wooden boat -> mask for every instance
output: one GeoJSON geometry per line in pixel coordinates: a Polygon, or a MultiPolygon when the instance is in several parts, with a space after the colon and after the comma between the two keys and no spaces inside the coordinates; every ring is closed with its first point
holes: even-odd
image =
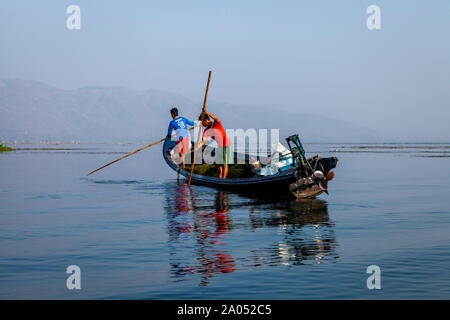
{"type": "MultiPolygon", "coordinates": [[[[232,178],[222,179],[221,178],[193,173],[191,182],[195,184],[204,185],[219,188],[238,191],[246,193],[255,193],[265,195],[287,197],[295,197],[299,199],[308,198],[313,198],[327,191],[327,181],[322,181],[326,184],[321,183],[313,176],[307,176],[300,161],[294,161],[295,164],[290,169],[270,175],[262,176],[255,175],[251,177],[241,178],[232,178]]],[[[162,149],[164,159],[169,166],[180,175],[188,179],[190,175],[190,170],[182,169],[175,163],[169,153],[171,149],[175,147],[176,142],[169,139],[166,139],[162,149]]],[[[326,178],[332,170],[336,166],[338,159],[334,157],[326,158],[315,156],[307,160],[312,168],[320,168],[326,178]]],[[[240,159],[237,157],[243,157],[247,163],[251,160],[249,154],[241,155],[235,152],[234,159],[240,159]]],[[[233,165],[229,164],[229,173],[233,165]]],[[[193,146],[191,149],[191,160],[193,151],[193,146]]],[[[189,154],[185,157],[189,160],[189,154]]]]}

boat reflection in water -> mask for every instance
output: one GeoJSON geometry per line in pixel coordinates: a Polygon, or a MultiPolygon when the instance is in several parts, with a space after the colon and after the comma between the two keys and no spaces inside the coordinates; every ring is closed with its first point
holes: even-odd
{"type": "Polygon", "coordinates": [[[226,250],[226,243],[222,242],[224,235],[232,229],[232,223],[229,214],[229,197],[228,193],[219,191],[215,195],[215,204],[209,207],[207,206],[197,207],[194,194],[192,189],[186,185],[178,184],[175,189],[176,190],[175,203],[172,198],[168,198],[166,207],[169,225],[168,225],[171,272],[174,277],[184,279],[191,274],[202,274],[201,285],[207,285],[210,277],[217,273],[229,273],[235,271],[235,262],[233,257],[230,252],[226,250]]]}
{"type": "Polygon", "coordinates": [[[325,261],[333,261],[338,258],[337,249],[337,244],[334,232],[334,222],[329,218],[327,202],[320,199],[306,199],[275,203],[255,205],[250,210],[250,220],[254,229],[263,228],[277,228],[278,234],[277,241],[263,248],[252,250],[251,262],[254,266],[269,265],[296,265],[318,263],[325,261]]]}
{"type": "Polygon", "coordinates": [[[214,274],[226,273],[263,266],[298,265],[333,261],[338,258],[336,241],[333,228],[335,224],[329,219],[327,202],[319,199],[288,201],[252,199],[231,192],[211,189],[207,187],[190,187],[179,183],[167,185],[166,211],[168,223],[168,241],[170,272],[175,281],[189,280],[200,275],[202,285],[207,285],[214,274]]]}

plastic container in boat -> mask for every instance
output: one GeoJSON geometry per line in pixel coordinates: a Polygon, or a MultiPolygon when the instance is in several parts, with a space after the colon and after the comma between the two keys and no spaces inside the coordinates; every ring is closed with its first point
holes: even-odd
{"type": "Polygon", "coordinates": [[[280,158],[280,160],[276,165],[280,172],[283,172],[292,168],[293,166],[293,160],[292,156],[288,157],[284,157],[280,158]]]}
{"type": "Polygon", "coordinates": [[[270,164],[272,165],[268,165],[263,167],[262,166],[258,173],[259,176],[264,176],[273,175],[278,173],[278,167],[274,164],[270,164]]]}

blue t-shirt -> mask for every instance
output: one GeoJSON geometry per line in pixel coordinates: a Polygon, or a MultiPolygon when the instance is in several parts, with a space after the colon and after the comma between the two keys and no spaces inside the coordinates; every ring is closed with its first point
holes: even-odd
{"type": "Polygon", "coordinates": [[[173,130],[175,130],[177,137],[180,139],[184,138],[189,136],[189,133],[187,129],[187,125],[195,126],[194,122],[187,119],[183,117],[178,116],[178,117],[172,120],[169,125],[167,137],[171,136],[173,130]]]}

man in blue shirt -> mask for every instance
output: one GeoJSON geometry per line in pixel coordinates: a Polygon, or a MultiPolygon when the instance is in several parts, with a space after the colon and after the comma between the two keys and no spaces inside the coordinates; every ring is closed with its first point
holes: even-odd
{"type": "Polygon", "coordinates": [[[182,159],[181,168],[185,169],[185,154],[189,152],[190,142],[190,136],[186,125],[195,126],[194,122],[187,119],[178,115],[178,109],[173,107],[170,111],[173,120],[170,122],[168,130],[167,137],[171,136],[174,129],[178,139],[178,143],[174,149],[180,154],[182,159]]]}

